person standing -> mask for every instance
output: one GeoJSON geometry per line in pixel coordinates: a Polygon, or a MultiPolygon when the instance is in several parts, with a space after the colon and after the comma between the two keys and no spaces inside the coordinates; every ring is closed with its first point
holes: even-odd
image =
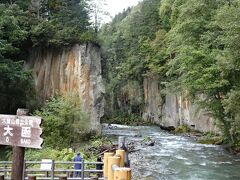
{"type": "MultiPolygon", "coordinates": [[[[76,156],[77,157],[74,157],[73,161],[76,162],[78,162],[74,164],[74,169],[77,170],[81,170],[82,166],[81,167],[82,158],[80,154],[80,152],[78,152],[76,156]]],[[[74,173],[74,177],[81,177],[81,172],[79,171],[75,171],[74,173]]]]}
{"type": "Polygon", "coordinates": [[[125,158],[124,156],[125,162],[124,163],[125,167],[130,167],[130,162],[128,154],[128,148],[126,147],[124,141],[121,145],[120,149],[121,149],[125,151],[125,158]]]}
{"type": "MultiPolygon", "coordinates": [[[[103,164],[97,164],[96,165],[96,170],[102,170],[103,168],[103,164]]],[[[99,156],[97,159],[97,161],[98,163],[102,163],[102,158],[99,156]]],[[[102,172],[97,172],[98,179],[100,177],[102,177],[102,172]]]]}

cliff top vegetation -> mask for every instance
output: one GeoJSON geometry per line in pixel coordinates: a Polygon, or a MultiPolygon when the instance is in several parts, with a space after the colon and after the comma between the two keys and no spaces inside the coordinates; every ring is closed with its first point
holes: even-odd
{"type": "Polygon", "coordinates": [[[44,0],[40,1],[18,0],[4,0],[0,2],[0,85],[0,113],[8,113],[15,114],[17,107],[25,107],[27,101],[33,99],[34,95],[33,81],[31,76],[31,72],[23,69],[24,61],[28,60],[28,53],[31,48],[36,47],[45,47],[54,46],[60,48],[64,46],[71,46],[72,44],[84,42],[96,42],[96,34],[93,27],[90,22],[90,14],[92,10],[89,6],[88,0],[44,0]]]}

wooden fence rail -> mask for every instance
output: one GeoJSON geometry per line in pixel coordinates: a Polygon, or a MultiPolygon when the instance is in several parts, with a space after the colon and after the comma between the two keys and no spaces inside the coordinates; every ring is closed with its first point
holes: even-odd
{"type": "MultiPolygon", "coordinates": [[[[24,166],[24,180],[32,180],[32,178],[37,177],[37,180],[53,180],[57,179],[57,180],[61,179],[63,180],[67,178],[69,180],[91,180],[93,179],[104,180],[104,178],[102,178],[103,170],[97,170],[96,167],[97,164],[104,164],[101,162],[85,162],[84,160],[81,162],[77,162],[55,161],[48,162],[38,161],[25,161],[24,166]],[[78,164],[77,163],[81,164],[81,168],[80,170],[76,170],[73,168],[74,164],[78,164]],[[74,172],[81,172],[81,177],[73,177],[74,172]],[[48,164],[50,165],[50,169],[41,169],[43,164],[45,165],[48,164]]],[[[11,180],[11,168],[12,162],[10,161],[0,161],[0,180],[2,180],[1,177],[5,180],[11,180]]]]}

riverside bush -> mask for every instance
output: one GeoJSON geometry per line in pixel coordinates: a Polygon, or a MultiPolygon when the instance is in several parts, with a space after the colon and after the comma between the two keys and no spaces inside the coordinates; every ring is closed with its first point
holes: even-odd
{"type": "Polygon", "coordinates": [[[50,98],[50,100],[46,102],[45,106],[41,109],[36,111],[34,114],[35,115],[42,117],[43,121],[42,121],[44,144],[45,147],[50,147],[55,149],[72,148],[76,148],[79,143],[87,139],[95,133],[90,130],[89,124],[90,118],[87,112],[83,110],[82,105],[81,107],[80,99],[76,93],[69,93],[63,96],[57,95],[50,98]]]}

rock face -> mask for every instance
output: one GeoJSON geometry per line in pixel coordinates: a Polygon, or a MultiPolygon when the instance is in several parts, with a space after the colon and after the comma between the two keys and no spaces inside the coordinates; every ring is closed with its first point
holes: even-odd
{"type": "Polygon", "coordinates": [[[159,125],[167,129],[174,129],[174,127],[178,127],[180,125],[186,125],[196,130],[203,132],[209,132],[218,133],[220,132],[214,122],[214,119],[203,109],[198,108],[198,106],[193,104],[186,98],[184,98],[184,95],[177,95],[171,94],[163,95],[160,85],[161,80],[155,75],[151,75],[145,77],[143,81],[143,86],[140,85],[141,83],[133,81],[128,82],[127,85],[122,88],[117,100],[118,106],[121,109],[125,112],[129,111],[129,113],[138,113],[142,116],[145,121],[151,122],[159,125]],[[133,111],[134,104],[138,109],[142,109],[142,112],[133,111]]]}
{"type": "Polygon", "coordinates": [[[157,78],[153,76],[154,77],[146,77],[144,80],[143,84],[145,85],[143,87],[144,91],[144,106],[143,119],[157,124],[161,124],[162,115],[163,113],[163,109],[162,107],[163,101],[161,97],[161,93],[159,84],[156,82],[158,82],[157,78]]]}
{"type": "Polygon", "coordinates": [[[159,84],[160,81],[156,77],[152,76],[154,77],[149,77],[145,78],[144,83],[145,110],[143,114],[143,118],[148,121],[150,121],[165,127],[172,127],[170,126],[176,127],[180,125],[186,125],[200,131],[205,132],[210,132],[219,133],[218,129],[214,122],[214,119],[204,110],[199,108],[193,104],[187,99],[180,95],[174,95],[170,94],[166,95],[164,100],[160,99],[161,91],[159,84]]]}
{"type": "Polygon", "coordinates": [[[216,125],[213,118],[210,115],[206,110],[201,109],[196,105],[193,104],[187,99],[182,96],[167,95],[166,97],[165,112],[165,116],[163,117],[162,124],[165,126],[173,126],[175,127],[179,125],[186,125],[196,130],[203,132],[208,132],[219,133],[219,130],[216,125]]]}
{"type": "Polygon", "coordinates": [[[101,64],[100,50],[97,46],[90,43],[84,43],[86,44],[75,45],[71,48],[55,49],[54,48],[42,49],[43,48],[33,49],[31,52],[29,61],[26,63],[26,67],[33,70],[33,75],[35,82],[36,89],[39,96],[39,100],[43,102],[48,98],[55,93],[77,92],[80,98],[82,104],[86,111],[90,112],[91,119],[90,123],[93,130],[99,130],[100,124],[100,119],[104,113],[104,88],[102,79],[101,64]]]}

